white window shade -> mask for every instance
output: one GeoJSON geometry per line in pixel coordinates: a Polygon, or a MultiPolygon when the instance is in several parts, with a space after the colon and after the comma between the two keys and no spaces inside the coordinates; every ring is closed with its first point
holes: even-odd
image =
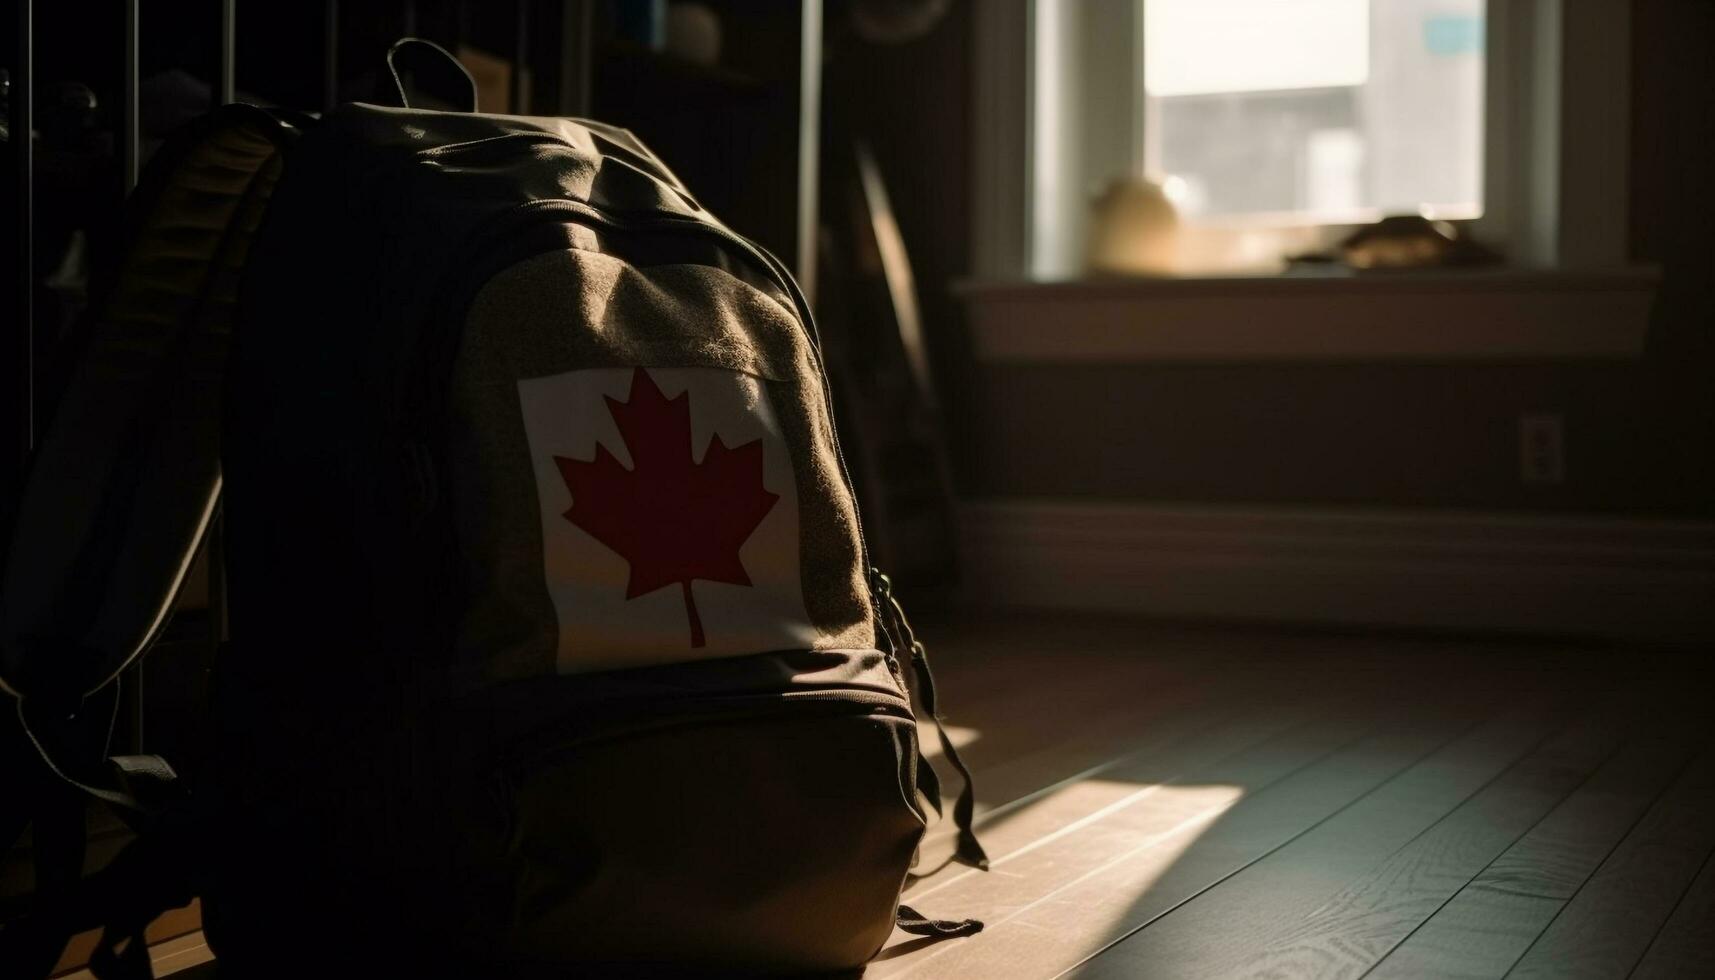
{"type": "MultiPolygon", "coordinates": [[[[1083,251],[1092,199],[1115,179],[1134,173],[1164,179],[1180,206],[1185,230],[1211,242],[1225,233],[1241,243],[1304,234],[1281,247],[1249,249],[1246,259],[1322,246],[1342,235],[1341,225],[1399,211],[1428,210],[1438,218],[1472,217],[1470,232],[1520,266],[1613,267],[1625,262],[1626,175],[1630,64],[1630,4],[1576,0],[1372,0],[1364,5],[1369,43],[1362,84],[1198,92],[1190,89],[1263,84],[1296,85],[1311,76],[1252,65],[1214,69],[1196,39],[1214,40],[1215,8],[1247,0],[986,0],[974,6],[974,266],[982,277],[1068,278],[1084,274],[1083,251]],[[1238,117],[1292,103],[1276,131],[1223,116],[1222,102],[1238,117]],[[1169,160],[1162,150],[1180,137],[1211,147],[1196,160],[1169,160]],[[1392,128],[1373,124],[1381,105],[1407,103],[1392,128]],[[1241,182],[1218,172],[1248,152],[1241,182]],[[1174,19],[1187,33],[1173,42],[1174,19]]],[[[1279,14],[1311,0],[1263,0],[1279,14]]],[[[1358,73],[1349,59],[1339,76],[1348,81],[1358,73]]],[[[1219,259],[1210,269],[1249,268],[1219,259]]],[[[1351,16],[1356,4],[1327,2],[1351,16]]]]}
{"type": "Polygon", "coordinates": [[[1467,219],[1483,214],[1484,0],[1144,0],[1144,169],[1180,189],[1181,214],[1194,221],[1208,218],[1227,224],[1314,225],[1365,222],[1393,212],[1467,219]]]}
{"type": "Polygon", "coordinates": [[[1357,86],[1368,80],[1370,65],[1370,0],[1146,0],[1144,26],[1146,91],[1153,97],[1357,86]]]}

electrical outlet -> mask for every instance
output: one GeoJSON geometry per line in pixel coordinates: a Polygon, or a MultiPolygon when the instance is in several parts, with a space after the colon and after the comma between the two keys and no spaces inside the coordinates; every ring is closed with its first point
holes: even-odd
{"type": "Polygon", "coordinates": [[[1558,413],[1526,413],[1519,416],[1520,479],[1526,484],[1561,485],[1565,479],[1565,443],[1564,416],[1558,413]]]}

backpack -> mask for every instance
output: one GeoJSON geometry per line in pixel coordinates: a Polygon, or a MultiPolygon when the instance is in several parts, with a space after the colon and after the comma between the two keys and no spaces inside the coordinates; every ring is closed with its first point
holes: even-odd
{"type": "MultiPolygon", "coordinates": [[[[670,171],[629,133],[596,122],[411,109],[402,83],[397,106],[343,104],[295,140],[245,264],[227,379],[221,458],[230,640],[216,663],[209,752],[191,802],[152,839],[158,853],[192,849],[204,923],[225,972],[257,977],[325,967],[330,946],[345,969],[384,968],[436,975],[792,974],[860,969],[898,925],[925,935],[967,934],[980,924],[929,920],[896,904],[941,789],[918,747],[913,697],[936,716],[933,676],[885,576],[869,567],[808,304],[780,262],[706,213],[670,171]]],[[[965,779],[954,809],[958,860],[981,867],[968,773],[942,731],[943,754],[965,779]]]]}

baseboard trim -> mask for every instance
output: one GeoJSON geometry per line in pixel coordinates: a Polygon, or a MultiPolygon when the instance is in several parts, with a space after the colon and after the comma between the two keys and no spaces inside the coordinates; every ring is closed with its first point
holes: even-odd
{"type": "Polygon", "coordinates": [[[1666,642],[1715,642],[1715,523],[1431,511],[1259,508],[1011,499],[968,502],[960,509],[968,599],[979,606],[1116,612],[1170,618],[1511,632],[1666,642]]]}

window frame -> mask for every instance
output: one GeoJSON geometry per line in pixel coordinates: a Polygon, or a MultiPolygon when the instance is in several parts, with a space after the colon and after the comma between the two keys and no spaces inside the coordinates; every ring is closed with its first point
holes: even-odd
{"type": "MultiPolygon", "coordinates": [[[[1063,279],[1081,277],[1087,190],[1123,173],[1143,173],[1144,151],[1142,0],[986,0],[975,8],[973,74],[973,272],[985,279],[1063,279]]],[[[1500,248],[1513,266],[1532,268],[1614,268],[1627,258],[1630,67],[1630,5],[1556,0],[1487,0],[1484,111],[1484,215],[1460,224],[1481,241],[1500,248]],[[1579,125],[1560,125],[1570,107],[1579,125]]],[[[1305,225],[1282,237],[1284,247],[1301,248],[1329,244],[1350,231],[1353,225],[1305,225]]]]}

